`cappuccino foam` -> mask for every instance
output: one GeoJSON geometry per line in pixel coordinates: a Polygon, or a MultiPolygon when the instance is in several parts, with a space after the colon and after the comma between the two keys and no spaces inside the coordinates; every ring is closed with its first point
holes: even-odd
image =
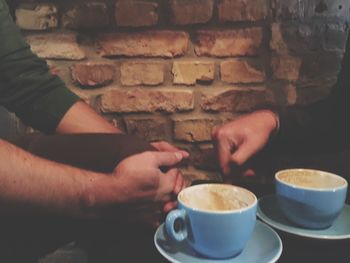
{"type": "Polygon", "coordinates": [[[202,187],[191,189],[191,191],[184,191],[180,196],[180,200],[185,204],[190,207],[195,208],[200,210],[219,211],[224,211],[240,209],[249,206],[254,200],[253,196],[248,195],[246,191],[241,190],[238,188],[225,187],[225,185],[220,186],[214,185],[203,185],[202,187]]]}
{"type": "Polygon", "coordinates": [[[334,188],[339,187],[345,184],[345,182],[339,178],[327,173],[315,171],[309,170],[311,171],[306,171],[302,170],[298,171],[290,171],[279,175],[280,180],[286,183],[291,184],[302,187],[315,188],[334,188]]]}

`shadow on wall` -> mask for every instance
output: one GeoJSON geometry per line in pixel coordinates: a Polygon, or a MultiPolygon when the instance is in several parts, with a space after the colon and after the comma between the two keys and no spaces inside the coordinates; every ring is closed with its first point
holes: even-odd
{"type": "MultiPolygon", "coordinates": [[[[289,100],[287,104],[309,104],[327,96],[336,79],[344,52],[349,28],[350,14],[349,10],[350,4],[349,0],[322,0],[318,1],[312,0],[290,0],[288,1],[276,0],[276,23],[272,23],[271,38],[273,80],[281,81],[287,88],[295,90],[294,100],[289,100]]],[[[281,87],[281,82],[277,86],[281,87]]]]}

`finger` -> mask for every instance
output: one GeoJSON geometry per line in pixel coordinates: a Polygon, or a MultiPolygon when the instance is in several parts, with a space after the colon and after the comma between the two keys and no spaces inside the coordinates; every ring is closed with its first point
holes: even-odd
{"type": "Polygon", "coordinates": [[[165,204],[163,208],[164,213],[168,213],[169,212],[177,207],[177,201],[170,201],[166,203],[165,204]]]}
{"type": "Polygon", "coordinates": [[[218,127],[214,127],[212,131],[212,133],[213,143],[218,156],[218,160],[220,165],[220,167],[224,175],[228,175],[231,171],[230,167],[231,157],[232,146],[234,146],[234,144],[229,141],[229,136],[226,131],[226,129],[218,127]]]}
{"type": "Polygon", "coordinates": [[[151,143],[151,145],[155,147],[157,150],[162,151],[178,151],[180,150],[176,147],[167,142],[163,141],[159,141],[157,142],[151,143]]]}
{"type": "Polygon", "coordinates": [[[254,144],[254,143],[245,142],[240,145],[240,146],[232,155],[230,159],[232,160],[229,160],[240,166],[242,165],[256,153],[259,149],[254,144]]]}
{"type": "Polygon", "coordinates": [[[164,141],[159,141],[161,142],[155,142],[150,145],[154,146],[157,150],[161,151],[174,152],[181,152],[181,153],[183,156],[183,158],[187,158],[189,157],[189,153],[185,151],[180,149],[169,143],[164,141]]]}
{"type": "Polygon", "coordinates": [[[220,166],[224,175],[228,175],[231,171],[230,167],[231,157],[231,146],[229,142],[226,139],[222,138],[221,138],[214,144],[217,152],[220,166]]]}
{"type": "Polygon", "coordinates": [[[180,162],[183,158],[183,156],[181,152],[177,151],[178,152],[152,152],[152,154],[156,163],[156,164],[158,167],[165,166],[171,166],[175,165],[180,162]]]}
{"type": "Polygon", "coordinates": [[[163,174],[160,175],[159,181],[159,185],[155,199],[159,201],[161,201],[166,202],[171,200],[173,196],[173,191],[175,187],[176,182],[179,171],[178,169],[172,168],[174,169],[170,169],[167,173],[163,174]]]}
{"type": "Polygon", "coordinates": [[[177,175],[177,176],[173,192],[176,196],[182,189],[184,184],[184,180],[181,172],[179,171],[177,175]]]}

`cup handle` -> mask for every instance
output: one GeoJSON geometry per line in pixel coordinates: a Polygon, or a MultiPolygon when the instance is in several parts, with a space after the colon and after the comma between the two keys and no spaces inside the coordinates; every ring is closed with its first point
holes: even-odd
{"type": "Polygon", "coordinates": [[[167,232],[172,239],[178,242],[180,242],[186,239],[188,235],[185,218],[186,216],[186,211],[182,209],[177,209],[173,210],[167,215],[165,224],[167,232]],[[175,228],[175,223],[176,221],[180,221],[180,228],[177,232],[175,228]]]}

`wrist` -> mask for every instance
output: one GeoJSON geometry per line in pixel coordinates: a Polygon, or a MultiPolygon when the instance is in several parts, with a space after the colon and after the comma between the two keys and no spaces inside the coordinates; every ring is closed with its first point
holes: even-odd
{"type": "Polygon", "coordinates": [[[93,218],[98,216],[98,210],[103,207],[106,202],[110,186],[109,180],[111,179],[109,175],[97,173],[92,173],[94,174],[89,174],[86,178],[84,185],[83,190],[81,201],[81,209],[83,217],[93,218]]]}
{"type": "Polygon", "coordinates": [[[268,124],[270,130],[270,134],[272,135],[276,135],[278,132],[280,128],[280,122],[278,113],[268,109],[263,109],[265,110],[259,110],[260,113],[264,114],[264,118],[268,124]]]}

